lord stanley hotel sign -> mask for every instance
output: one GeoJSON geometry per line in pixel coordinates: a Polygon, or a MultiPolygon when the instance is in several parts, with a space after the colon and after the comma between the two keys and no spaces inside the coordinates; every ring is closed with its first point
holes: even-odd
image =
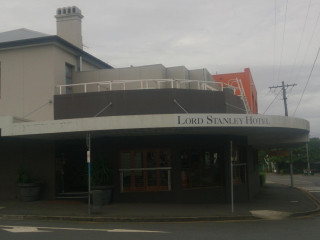
{"type": "Polygon", "coordinates": [[[270,126],[271,124],[270,118],[268,116],[254,115],[232,114],[183,114],[181,115],[177,115],[176,122],[177,126],[191,126],[198,127],[203,126],[232,127],[236,126],[239,127],[243,126],[246,127],[251,127],[249,126],[255,127],[259,126],[261,127],[265,126],[266,127],[270,126]]]}

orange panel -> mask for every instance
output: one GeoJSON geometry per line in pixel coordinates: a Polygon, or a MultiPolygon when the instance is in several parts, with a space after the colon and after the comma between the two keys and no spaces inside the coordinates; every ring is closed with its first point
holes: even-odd
{"type": "MultiPolygon", "coordinates": [[[[257,93],[253,79],[249,68],[245,68],[244,71],[245,72],[233,73],[221,74],[213,75],[213,77],[217,82],[221,82],[226,84],[230,84],[230,80],[236,79],[241,80],[248,103],[249,107],[250,107],[251,113],[256,114],[258,113],[257,94],[257,93]]],[[[236,91],[235,93],[236,95],[240,95],[240,91],[236,91]]]]}

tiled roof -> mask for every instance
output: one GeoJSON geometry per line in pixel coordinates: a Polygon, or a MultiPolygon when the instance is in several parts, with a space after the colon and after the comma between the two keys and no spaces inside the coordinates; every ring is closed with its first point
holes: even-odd
{"type": "Polygon", "coordinates": [[[15,47],[21,47],[34,45],[35,46],[39,44],[50,44],[55,43],[60,44],[66,47],[72,51],[78,56],[82,56],[87,61],[93,64],[102,69],[107,68],[113,68],[113,67],[88,53],[77,47],[67,41],[56,35],[49,35],[42,33],[22,28],[16,30],[5,32],[0,33],[0,51],[4,49],[15,47]]]}
{"type": "Polygon", "coordinates": [[[22,40],[35,38],[44,37],[50,36],[48,35],[43,33],[30,30],[29,29],[21,28],[22,29],[18,29],[10,31],[0,33],[0,43],[4,42],[8,42],[22,40]]]}

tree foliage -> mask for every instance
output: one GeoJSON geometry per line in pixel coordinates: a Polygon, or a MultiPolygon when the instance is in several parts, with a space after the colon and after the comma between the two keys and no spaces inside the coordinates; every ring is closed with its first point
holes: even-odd
{"type": "MultiPolygon", "coordinates": [[[[259,151],[259,158],[260,166],[262,166],[263,170],[268,170],[272,169],[271,165],[272,166],[276,167],[278,172],[288,173],[289,171],[290,156],[281,156],[273,155],[274,152],[286,150],[287,149],[273,149],[269,151],[259,151]]],[[[302,146],[297,148],[292,149],[292,160],[295,173],[300,173],[304,171],[302,170],[307,168],[307,149],[306,144],[302,146]]],[[[308,144],[308,148],[309,160],[311,168],[317,171],[320,171],[320,138],[311,138],[308,144]]]]}

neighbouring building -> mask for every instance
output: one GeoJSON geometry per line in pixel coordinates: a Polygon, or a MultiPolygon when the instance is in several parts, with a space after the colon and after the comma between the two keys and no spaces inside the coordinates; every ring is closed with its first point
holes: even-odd
{"type": "Polygon", "coordinates": [[[257,97],[250,70],[230,76],[212,75],[205,69],[190,70],[183,66],[167,67],[160,64],[125,68],[115,68],[82,50],[81,21],[83,17],[77,6],[57,9],[57,35],[52,36],[25,29],[21,29],[0,33],[0,172],[0,199],[17,199],[16,179],[18,171],[22,169],[43,183],[42,199],[49,199],[73,197],[88,190],[87,152],[90,148],[93,185],[113,184],[113,202],[231,202],[230,190],[234,189],[235,201],[247,201],[253,198],[260,188],[257,152],[259,148],[275,146],[296,146],[309,141],[309,121],[297,118],[257,114],[257,97]],[[238,79],[234,85],[229,79],[238,79]]]}
{"type": "Polygon", "coordinates": [[[213,75],[213,78],[218,82],[224,83],[225,84],[234,86],[238,88],[235,94],[239,96],[245,95],[251,113],[255,114],[259,113],[258,112],[257,93],[253,79],[249,68],[245,68],[243,72],[233,73],[219,74],[213,75]]]}

